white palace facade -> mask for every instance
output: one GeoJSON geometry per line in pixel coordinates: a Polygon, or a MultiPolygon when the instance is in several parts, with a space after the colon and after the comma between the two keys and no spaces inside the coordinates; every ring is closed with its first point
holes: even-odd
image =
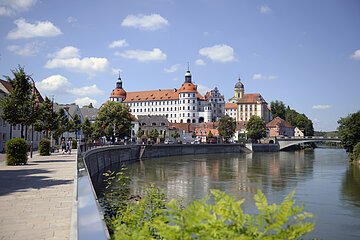
{"type": "Polygon", "coordinates": [[[152,90],[148,91],[130,92],[126,92],[123,88],[120,75],[116,83],[116,88],[111,92],[110,101],[120,102],[126,104],[130,107],[131,114],[136,117],[142,115],[163,115],[172,123],[191,123],[214,122],[219,120],[225,113],[225,104],[224,97],[216,87],[212,90],[208,92],[203,97],[198,91],[197,86],[192,81],[191,71],[187,70],[184,83],[179,87],[181,88],[152,90]]]}

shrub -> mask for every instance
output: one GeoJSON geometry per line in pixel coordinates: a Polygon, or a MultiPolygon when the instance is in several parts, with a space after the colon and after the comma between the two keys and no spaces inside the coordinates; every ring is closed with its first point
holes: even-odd
{"type": "Polygon", "coordinates": [[[72,149],[77,149],[77,141],[73,140],[72,141],[72,149]]]}
{"type": "Polygon", "coordinates": [[[352,156],[352,160],[355,161],[360,161],[360,142],[358,142],[355,146],[353,150],[352,156]]]}
{"type": "Polygon", "coordinates": [[[9,165],[17,165],[26,164],[28,159],[27,152],[28,148],[28,144],[27,143],[24,139],[20,138],[15,138],[6,142],[6,164],[9,165]]]}
{"type": "Polygon", "coordinates": [[[45,138],[41,140],[39,144],[39,152],[40,156],[46,156],[50,155],[50,140],[45,138]]]}

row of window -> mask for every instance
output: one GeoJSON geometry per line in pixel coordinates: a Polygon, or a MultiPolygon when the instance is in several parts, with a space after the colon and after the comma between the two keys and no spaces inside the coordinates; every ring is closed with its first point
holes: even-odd
{"type": "Polygon", "coordinates": [[[241,105],[240,106],[240,111],[243,111],[245,108],[245,111],[248,111],[248,108],[250,112],[251,111],[253,110],[253,106],[254,106],[254,110],[257,111],[257,105],[243,105],[245,106],[241,105]]]}
{"type": "Polygon", "coordinates": [[[180,97],[194,97],[195,98],[196,97],[195,93],[180,93],[180,97]]]}
{"type": "MultiPolygon", "coordinates": [[[[155,109],[155,112],[160,111],[160,112],[163,111],[173,111],[173,108],[172,107],[170,107],[165,108],[151,108],[151,110],[146,108],[142,109],[130,109],[130,112],[153,112],[155,109]]],[[[194,106],[189,106],[188,105],[187,110],[191,110],[195,111],[196,109],[196,107],[194,106]]],[[[184,105],[181,109],[179,106],[179,111],[182,110],[186,111],[186,107],[184,105]]],[[[178,110],[176,109],[178,108],[174,107],[174,111],[178,110]]],[[[198,107],[198,111],[201,111],[200,107],[199,109],[198,107]]]]}
{"type": "Polygon", "coordinates": [[[127,105],[131,107],[134,106],[145,106],[162,105],[172,105],[180,103],[177,101],[150,101],[148,102],[134,102],[126,103],[127,105]]]}

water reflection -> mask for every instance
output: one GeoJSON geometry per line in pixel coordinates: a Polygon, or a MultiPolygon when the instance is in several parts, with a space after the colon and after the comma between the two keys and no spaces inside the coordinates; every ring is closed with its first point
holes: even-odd
{"type": "Polygon", "coordinates": [[[342,187],[341,189],[343,200],[349,203],[350,204],[360,208],[360,165],[349,165],[349,166],[346,172],[343,177],[342,183],[342,187]]]}

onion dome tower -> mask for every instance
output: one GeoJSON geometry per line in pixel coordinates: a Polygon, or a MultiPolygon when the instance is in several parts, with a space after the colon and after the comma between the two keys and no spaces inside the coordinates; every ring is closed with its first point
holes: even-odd
{"type": "Polygon", "coordinates": [[[110,97],[110,101],[121,102],[123,102],[126,98],[126,91],[123,89],[122,84],[122,80],[120,76],[120,72],[119,71],[119,76],[116,82],[116,87],[111,93],[110,97]]]}
{"type": "Polygon", "coordinates": [[[198,122],[197,101],[197,86],[192,83],[192,78],[188,65],[188,68],[185,74],[185,80],[178,92],[179,92],[179,118],[180,122],[187,123],[196,123],[198,122]]]}
{"type": "Polygon", "coordinates": [[[235,95],[234,93],[235,98],[240,99],[244,96],[244,86],[242,82],[241,81],[240,77],[239,76],[238,81],[235,85],[234,89],[235,95]]]}

